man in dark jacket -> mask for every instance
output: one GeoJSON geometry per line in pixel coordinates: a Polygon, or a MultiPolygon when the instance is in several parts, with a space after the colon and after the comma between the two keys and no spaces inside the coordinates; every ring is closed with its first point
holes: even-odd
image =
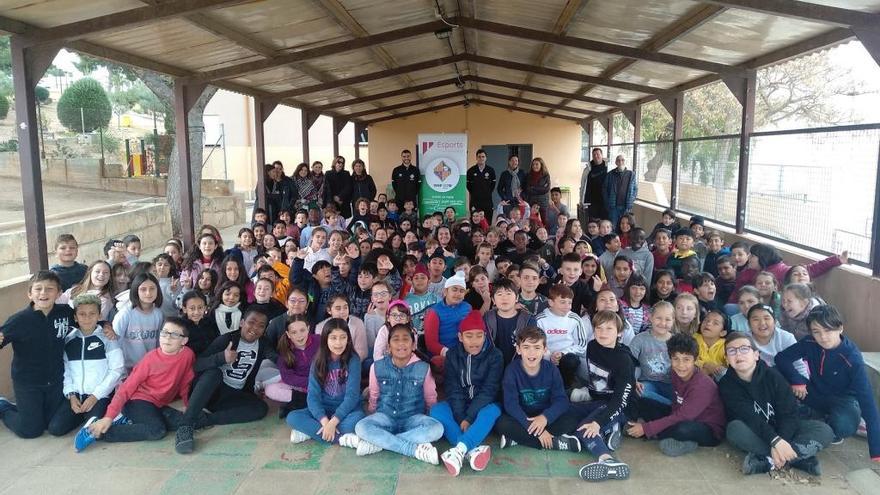
{"type": "Polygon", "coordinates": [[[445,437],[453,447],[442,454],[441,459],[452,476],[458,476],[465,457],[474,471],[482,471],[489,463],[491,452],[489,446],[481,444],[491,431],[502,410],[497,403],[503,371],[503,360],[501,352],[492,345],[486,334],[486,328],[479,310],[472,310],[459,324],[459,345],[450,349],[446,354],[444,383],[447,401],[436,403],[429,414],[443,424],[445,437]]]}
{"type": "Polygon", "coordinates": [[[622,155],[617,155],[615,162],[616,168],[608,172],[605,180],[604,193],[604,198],[605,204],[612,226],[616,229],[621,216],[632,210],[637,192],[637,181],[633,171],[625,169],[625,157],[622,155]]]}
{"type": "Polygon", "coordinates": [[[480,210],[484,212],[487,218],[491,218],[493,209],[492,195],[496,186],[496,175],[494,169],[486,165],[487,155],[483,149],[479,149],[476,153],[476,164],[467,170],[467,188],[470,195],[470,199],[471,211],[480,210]]]}
{"type": "Polygon", "coordinates": [[[498,193],[502,202],[507,202],[510,206],[505,209],[505,215],[512,205],[518,205],[526,180],[526,175],[524,171],[519,169],[519,156],[513,155],[508,158],[508,166],[506,170],[502,172],[498,181],[498,193]]]}
{"type": "Polygon", "coordinates": [[[194,382],[186,411],[178,426],[175,448],[178,453],[191,453],[194,449],[193,431],[195,427],[252,422],[262,419],[268,411],[268,406],[255,392],[254,387],[258,371],[264,358],[274,360],[277,356],[272,346],[263,338],[268,321],[267,315],[256,309],[250,309],[242,316],[241,330],[218,336],[196,361],[194,369],[198,376],[194,382]],[[202,412],[205,407],[212,412],[206,415],[202,412]]]}
{"type": "Polygon", "coordinates": [[[401,153],[402,163],[393,169],[392,174],[392,184],[395,194],[395,198],[401,206],[408,200],[413,201],[417,210],[419,207],[418,198],[420,190],[421,180],[421,175],[419,169],[411,161],[412,155],[410,151],[405,149],[401,153]]]}
{"type": "Polygon", "coordinates": [[[798,417],[797,402],[788,383],[777,370],[769,367],[761,360],[755,341],[750,334],[732,332],[725,337],[725,351],[730,368],[719,384],[719,390],[729,421],[726,431],[727,441],[747,453],[742,468],[744,474],[766,473],[773,469],[782,469],[786,464],[814,475],[821,474],[817,453],[831,443],[833,436],[831,428],[821,421],[803,420],[798,417]]]}
{"type": "Polygon", "coordinates": [[[602,154],[602,149],[597,147],[592,150],[592,159],[585,167],[582,173],[581,184],[581,196],[582,204],[588,208],[587,218],[595,218],[604,219],[608,218],[604,197],[604,189],[608,168],[602,154]]]}

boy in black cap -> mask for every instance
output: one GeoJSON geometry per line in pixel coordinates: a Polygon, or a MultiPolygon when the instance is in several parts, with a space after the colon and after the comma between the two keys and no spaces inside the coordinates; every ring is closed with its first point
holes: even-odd
{"type": "Polygon", "coordinates": [[[675,234],[675,248],[669,256],[667,260],[666,268],[674,272],[677,279],[682,278],[682,266],[686,258],[697,258],[697,253],[693,250],[694,242],[694,233],[689,229],[680,229],[675,234]]]}

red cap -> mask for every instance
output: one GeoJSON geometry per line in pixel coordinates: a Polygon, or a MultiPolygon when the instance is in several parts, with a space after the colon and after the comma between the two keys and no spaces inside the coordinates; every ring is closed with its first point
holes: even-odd
{"type": "Polygon", "coordinates": [[[481,314],[478,310],[472,310],[460,323],[459,328],[459,332],[478,330],[485,332],[486,330],[485,324],[481,314]]]}
{"type": "Polygon", "coordinates": [[[418,274],[422,274],[430,277],[429,273],[426,266],[422,263],[418,263],[415,267],[414,275],[418,274]]]}

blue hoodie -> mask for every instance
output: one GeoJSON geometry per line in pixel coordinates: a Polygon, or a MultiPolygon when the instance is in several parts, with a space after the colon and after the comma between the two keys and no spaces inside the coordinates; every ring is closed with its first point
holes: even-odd
{"type": "Polygon", "coordinates": [[[852,396],[858,401],[862,416],[866,422],[870,455],[873,460],[880,460],[880,417],[861,353],[855,343],[842,335],[840,346],[833,349],[823,349],[812,336],[808,336],[795,344],[779,352],[775,358],[777,368],[792,385],[807,385],[808,394],[806,401],[809,406],[810,397],[824,397],[846,395],[852,396]],[[797,371],[793,363],[800,359],[806,360],[810,373],[810,379],[805,378],[797,371]]]}

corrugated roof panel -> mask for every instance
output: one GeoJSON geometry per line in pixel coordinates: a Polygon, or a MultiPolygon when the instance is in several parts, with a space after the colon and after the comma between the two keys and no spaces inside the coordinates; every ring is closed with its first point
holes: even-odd
{"type": "Polygon", "coordinates": [[[658,32],[669,26],[689,10],[699,4],[690,0],[617,0],[608,2],[590,2],[573,22],[568,31],[571,36],[636,47],[640,46],[658,32]]]}
{"type": "Polygon", "coordinates": [[[87,2],[82,0],[4,0],[0,5],[0,16],[7,17],[43,28],[54,27],[133,9],[145,7],[145,3],[135,0],[92,0],[87,2]]]}
{"type": "Polygon", "coordinates": [[[530,0],[484,0],[475,3],[475,17],[506,24],[521,25],[540,30],[551,31],[567,3],[567,0],[545,0],[538,2],[530,0]]]}
{"type": "Polygon", "coordinates": [[[662,88],[670,88],[683,83],[710,74],[707,72],[646,61],[638,61],[614,76],[613,79],[631,83],[662,88]]]}
{"type": "Polygon", "coordinates": [[[716,16],[709,22],[686,34],[666,47],[661,52],[706,60],[731,65],[739,64],[765,53],[773,51],[833,29],[830,25],[770,15],[746,10],[730,9],[716,16]]]}

